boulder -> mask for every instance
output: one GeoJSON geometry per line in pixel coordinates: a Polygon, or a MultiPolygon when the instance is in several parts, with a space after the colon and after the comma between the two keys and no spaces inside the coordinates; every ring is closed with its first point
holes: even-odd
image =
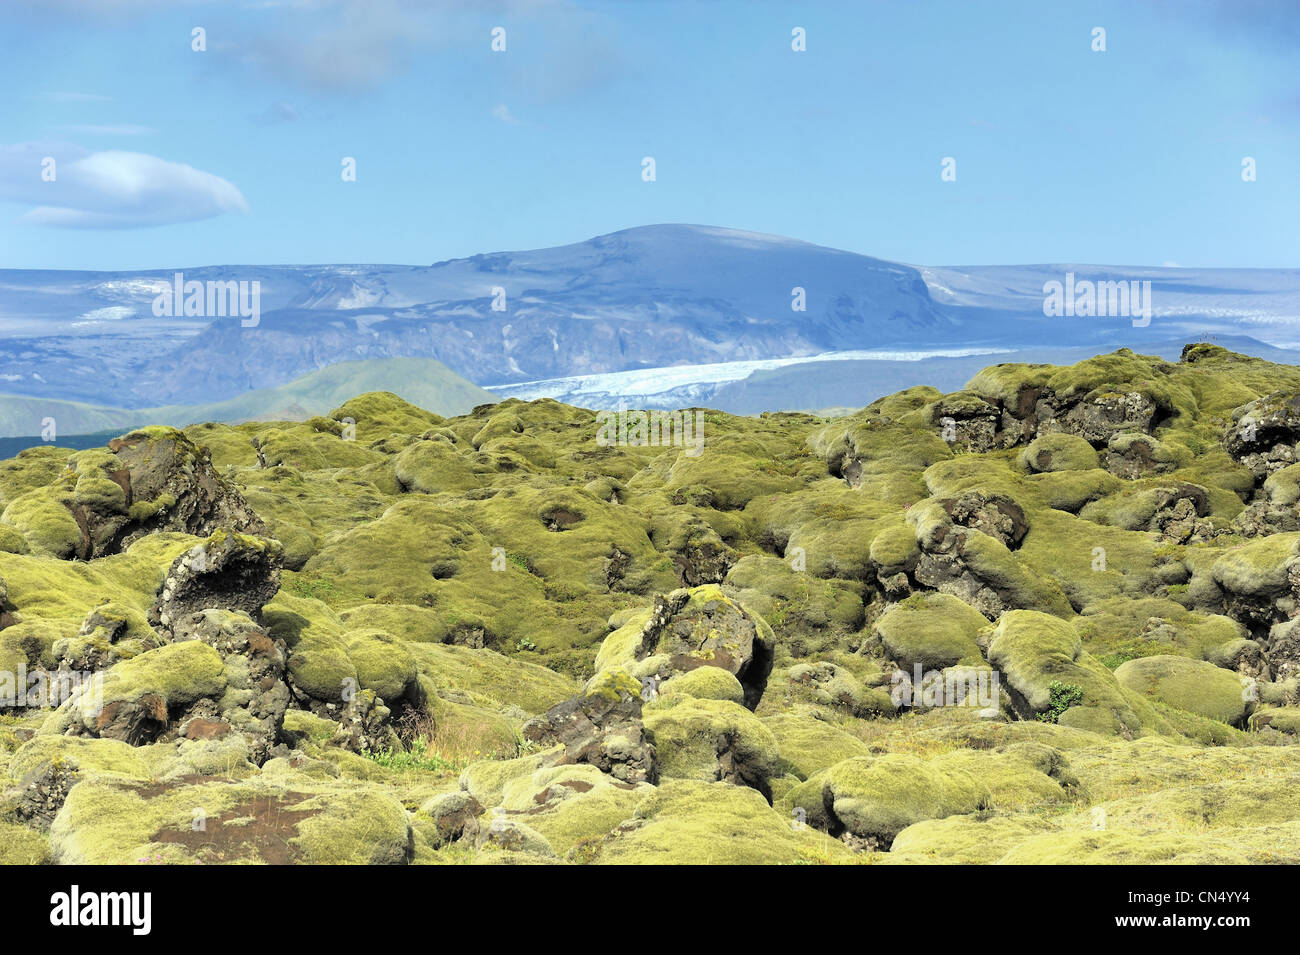
{"type": "Polygon", "coordinates": [[[283,551],[278,541],[219,530],[175,560],[157,594],[147,617],[151,625],[175,639],[184,639],[197,625],[202,611],[213,609],[242,612],[254,620],[260,619],[261,610],[279,591],[283,551]]]}
{"type": "Polygon", "coordinates": [[[1242,726],[1251,709],[1247,682],[1238,674],[1205,661],[1180,656],[1156,655],[1127,661],[1115,670],[1115,677],[1120,685],[1162,703],[1235,726],[1242,726]]]}
{"type": "Polygon", "coordinates": [[[169,531],[205,536],[220,529],[262,535],[267,528],[237,489],[216,472],[207,449],[198,447],[181,432],[164,426],[138,430],[109,442],[107,449],[92,449],[70,455],[65,471],[52,483],[27,493],[7,507],[1,520],[21,531],[30,547],[57,557],[87,560],[126,551],[135,540],[150,534],[169,531]]]}
{"type": "Polygon", "coordinates": [[[1262,483],[1268,476],[1297,462],[1296,444],[1300,439],[1300,395],[1287,391],[1276,391],[1242,405],[1231,412],[1231,422],[1224,433],[1223,442],[1229,454],[1250,470],[1257,483],[1262,483]]]}
{"type": "Polygon", "coordinates": [[[607,637],[596,660],[598,671],[620,665],[636,678],[662,681],[703,666],[721,667],[735,676],[744,688],[745,705],[753,710],[760,700],[772,667],[775,639],[769,626],[714,584],[657,596],[651,614],[643,623],[629,622],[607,637]]]}
{"type": "Polygon", "coordinates": [[[776,739],[763,723],[743,706],[727,700],[701,700],[688,697],[662,697],[645,708],[643,718],[656,747],[660,774],[666,777],[729,782],[754,788],[770,798],[770,781],[777,771],[779,756],[776,739]]]}
{"type": "Polygon", "coordinates": [[[605,671],[594,678],[583,693],[553,706],[543,714],[526,722],[521,731],[524,739],[542,747],[563,746],[562,751],[549,761],[550,765],[587,763],[625,782],[656,782],[658,774],[654,746],[646,736],[642,721],[642,683],[621,670],[605,671]]]}

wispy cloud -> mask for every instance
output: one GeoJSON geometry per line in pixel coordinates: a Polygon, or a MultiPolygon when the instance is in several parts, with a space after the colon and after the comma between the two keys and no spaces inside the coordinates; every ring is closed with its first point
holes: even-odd
{"type": "Polygon", "coordinates": [[[77,229],[127,229],[194,221],[229,213],[247,214],[250,208],[240,190],[227,180],[194,167],[142,153],[119,151],[90,152],[77,145],[49,143],[25,143],[0,147],[0,199],[34,207],[20,217],[20,221],[31,224],[77,229]],[[54,159],[54,181],[42,179],[46,158],[54,159]]]}
{"type": "Polygon", "coordinates": [[[518,121],[513,115],[509,109],[505,104],[498,104],[492,110],[492,115],[502,122],[513,125],[518,124],[518,121]]]}
{"type": "Polygon", "coordinates": [[[298,111],[291,105],[284,102],[278,101],[271,104],[263,111],[250,117],[256,123],[267,125],[297,121],[300,117],[298,111]]]}

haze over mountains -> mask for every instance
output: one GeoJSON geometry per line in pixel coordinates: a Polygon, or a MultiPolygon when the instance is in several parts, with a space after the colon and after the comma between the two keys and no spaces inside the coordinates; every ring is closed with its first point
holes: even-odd
{"type": "MultiPolygon", "coordinates": [[[[787,238],[697,225],[652,225],[548,249],[475,255],[430,265],[214,266],[125,273],[0,270],[0,393],[37,402],[0,401],[4,434],[37,434],[41,403],[56,399],[120,411],[216,405],[208,416],[257,417],[288,407],[276,388],[341,362],[433,358],[469,382],[502,396],[551,397],[596,407],[624,401],[663,408],[702,403],[749,412],[758,393],[766,409],[859,406],[908,384],[929,383],[935,373],[953,376],[1036,349],[1079,349],[1078,355],[1124,346],[1165,355],[1187,341],[1210,338],[1251,353],[1300,343],[1300,270],[1190,269],[1071,265],[1031,265],[963,268],[913,267],[787,238]],[[1050,318],[1043,316],[1043,282],[1063,279],[1067,271],[1084,280],[1151,280],[1153,309],[1150,325],[1136,328],[1128,317],[1050,318]],[[187,280],[260,281],[262,314],[255,328],[233,318],[155,317],[152,299],[180,270],[187,280]],[[804,290],[805,311],[795,310],[796,288],[804,290]]],[[[457,413],[473,389],[455,384],[445,404],[427,388],[418,395],[406,393],[426,376],[413,365],[368,375],[433,410],[457,413]]],[[[1272,360],[1291,361],[1290,352],[1272,351],[1272,360]]]]}

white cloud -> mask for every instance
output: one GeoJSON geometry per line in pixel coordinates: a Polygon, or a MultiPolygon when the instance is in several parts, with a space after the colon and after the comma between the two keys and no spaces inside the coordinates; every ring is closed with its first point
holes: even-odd
{"type": "Polygon", "coordinates": [[[109,229],[146,227],[199,220],[228,213],[248,214],[249,206],[238,188],[227,180],[185,164],[173,162],[147,154],[113,150],[92,153],[77,145],[27,143],[0,147],[0,199],[34,207],[19,218],[24,223],[68,228],[109,229]],[[42,161],[46,156],[55,159],[55,181],[42,180],[42,161]]]}
{"type": "Polygon", "coordinates": [[[514,125],[518,123],[517,119],[512,115],[508,107],[504,104],[499,104],[492,109],[492,115],[499,120],[505,123],[514,125]]]}

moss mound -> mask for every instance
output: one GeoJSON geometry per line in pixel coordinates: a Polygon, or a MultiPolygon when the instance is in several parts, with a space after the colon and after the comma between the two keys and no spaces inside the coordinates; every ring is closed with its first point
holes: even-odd
{"type": "Polygon", "coordinates": [[[1193,343],[1177,363],[1124,350],[1068,366],[1005,364],[987,368],[954,394],[913,387],[844,416],[698,414],[702,444],[609,445],[593,412],[550,401],[504,401],[445,419],[380,391],[306,421],[139,429],[97,450],[30,449],[0,464],[0,731],[8,775],[0,811],[7,862],[402,863],[1246,863],[1298,861],[1294,760],[1300,729],[1300,413],[1300,370],[1193,343]],[[62,673],[94,678],[75,697],[26,696],[62,673]]]}

